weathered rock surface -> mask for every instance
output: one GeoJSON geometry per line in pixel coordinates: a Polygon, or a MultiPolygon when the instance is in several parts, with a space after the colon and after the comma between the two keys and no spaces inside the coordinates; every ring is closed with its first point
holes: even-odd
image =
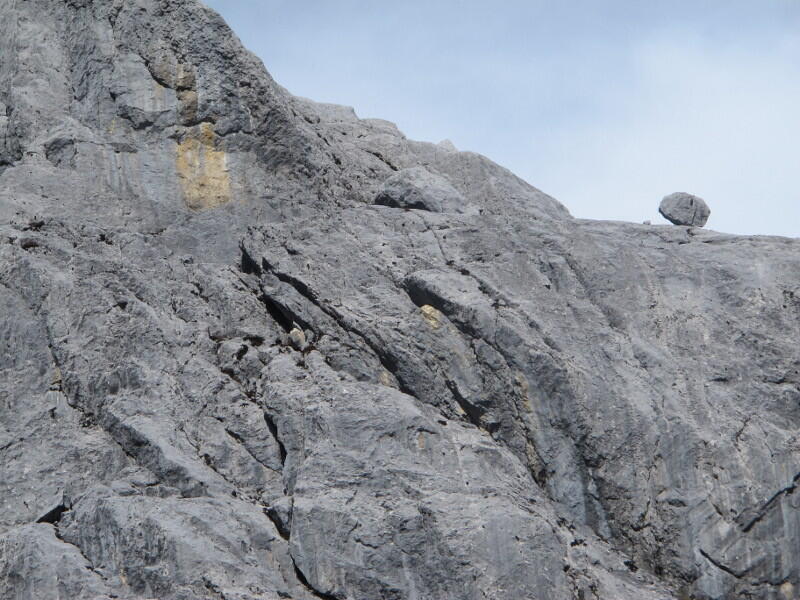
{"type": "Polygon", "coordinates": [[[414,167],[401,170],[386,180],[376,199],[374,204],[406,209],[418,209],[433,212],[466,212],[466,200],[446,179],[429,171],[422,167],[414,167]]]}
{"type": "Polygon", "coordinates": [[[781,238],[729,236],[711,231],[573,219],[559,203],[481,156],[406,139],[390,122],[358,119],[352,110],[293,97],[277,85],[214,13],[193,0],[80,1],[0,1],[0,244],[0,599],[58,598],[195,599],[577,599],[796,598],[800,580],[800,515],[796,490],[800,469],[800,241],[781,238]],[[409,169],[430,174],[461,204],[406,211],[373,203],[392,178],[409,169]]]}
{"type": "Polygon", "coordinates": [[[680,192],[676,192],[663,198],[659,207],[659,211],[663,217],[676,225],[680,225],[698,227],[704,227],[710,215],[710,209],[703,199],[688,193],[680,192]]]}

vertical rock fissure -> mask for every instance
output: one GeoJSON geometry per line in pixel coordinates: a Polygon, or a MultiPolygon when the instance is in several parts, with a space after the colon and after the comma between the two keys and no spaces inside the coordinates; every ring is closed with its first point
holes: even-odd
{"type": "Polygon", "coordinates": [[[271,434],[279,446],[281,464],[285,466],[287,456],[287,452],[285,446],[281,440],[277,425],[267,412],[265,410],[263,414],[265,422],[271,434]]]}
{"type": "Polygon", "coordinates": [[[294,567],[295,574],[298,580],[313,596],[322,600],[341,600],[341,597],[336,595],[321,592],[313,587],[297,564],[290,552],[290,556],[294,567]]]}
{"type": "Polygon", "coordinates": [[[262,259],[262,266],[264,271],[275,277],[280,281],[289,285],[311,304],[319,309],[330,318],[345,332],[354,335],[360,339],[378,360],[383,368],[394,376],[401,392],[416,398],[416,395],[407,384],[399,371],[397,357],[391,353],[388,346],[379,344],[370,339],[370,336],[348,322],[336,311],[317,300],[316,296],[305,283],[290,275],[279,271],[272,266],[266,259],[262,259]]]}

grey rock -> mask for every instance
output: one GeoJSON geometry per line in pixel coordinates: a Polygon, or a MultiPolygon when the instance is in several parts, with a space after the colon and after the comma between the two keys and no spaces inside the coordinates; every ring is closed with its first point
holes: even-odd
{"type": "Polygon", "coordinates": [[[28,250],[39,247],[39,241],[35,238],[26,236],[20,238],[18,242],[20,247],[23,249],[28,250]]]}
{"type": "Polygon", "coordinates": [[[290,537],[292,526],[293,498],[290,496],[283,496],[275,500],[266,510],[268,515],[275,525],[282,536],[286,539],[290,537]]]}
{"type": "Polygon", "coordinates": [[[114,596],[101,575],[94,571],[90,562],[82,554],[80,549],[59,538],[54,527],[49,524],[28,524],[5,531],[0,548],[0,579],[4,584],[0,589],[0,598],[8,600],[64,597],[97,600],[109,600],[114,596]]]}
{"type": "Polygon", "coordinates": [[[800,585],[797,430],[800,425],[800,241],[574,219],[561,204],[480,155],[407,139],[391,122],[358,118],[353,110],[294,97],[276,84],[215,13],[194,0],[0,2],[0,240],[0,248],[0,600],[64,597],[185,600],[598,598],[626,600],[792,598],[800,585]],[[374,203],[400,181],[423,210],[397,210],[374,203]]]}
{"type": "Polygon", "coordinates": [[[677,192],[664,197],[661,202],[659,208],[659,212],[668,220],[676,225],[680,225],[698,227],[703,227],[706,223],[710,214],[710,209],[704,200],[696,196],[682,192],[677,192]]]}
{"type": "Polygon", "coordinates": [[[288,338],[289,342],[293,348],[299,351],[305,350],[307,346],[306,336],[303,330],[295,327],[289,331],[288,338]]]}
{"type": "Polygon", "coordinates": [[[375,200],[375,204],[407,209],[417,209],[434,212],[464,212],[467,203],[463,196],[443,177],[433,173],[422,167],[413,167],[399,171],[387,179],[375,200]]]}
{"type": "Polygon", "coordinates": [[[57,523],[63,514],[71,508],[72,504],[69,498],[63,492],[59,492],[50,504],[46,507],[44,511],[36,520],[37,523],[57,523]]]}

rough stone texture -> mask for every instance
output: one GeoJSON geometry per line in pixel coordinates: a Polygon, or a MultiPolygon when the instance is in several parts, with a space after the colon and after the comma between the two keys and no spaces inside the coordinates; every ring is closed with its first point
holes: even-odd
{"type": "Polygon", "coordinates": [[[710,215],[710,209],[704,200],[696,196],[682,192],[676,192],[663,198],[659,207],[659,211],[663,217],[676,225],[680,225],[698,227],[704,227],[710,215]]]}
{"type": "Polygon", "coordinates": [[[800,586],[798,494],[800,454],[800,241],[781,238],[731,236],[703,230],[573,219],[560,204],[481,156],[406,139],[391,122],[358,119],[352,110],[293,97],[277,85],[214,13],[193,0],[0,0],[0,213],[0,599],[50,598],[206,600],[347,599],[794,599],[800,586]],[[406,169],[422,169],[454,189],[474,211],[401,210],[373,203],[390,179],[406,169]]]}
{"type": "Polygon", "coordinates": [[[446,179],[429,171],[423,167],[412,167],[400,171],[386,180],[376,199],[375,204],[407,209],[418,209],[433,212],[466,212],[466,200],[446,179]]]}

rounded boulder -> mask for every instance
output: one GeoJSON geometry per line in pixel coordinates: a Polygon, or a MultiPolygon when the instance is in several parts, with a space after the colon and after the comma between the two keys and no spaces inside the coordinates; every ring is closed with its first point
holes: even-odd
{"type": "Polygon", "coordinates": [[[710,215],[710,209],[703,199],[688,193],[682,192],[677,192],[664,197],[659,206],[659,212],[668,220],[676,225],[703,227],[706,223],[710,215]]]}

